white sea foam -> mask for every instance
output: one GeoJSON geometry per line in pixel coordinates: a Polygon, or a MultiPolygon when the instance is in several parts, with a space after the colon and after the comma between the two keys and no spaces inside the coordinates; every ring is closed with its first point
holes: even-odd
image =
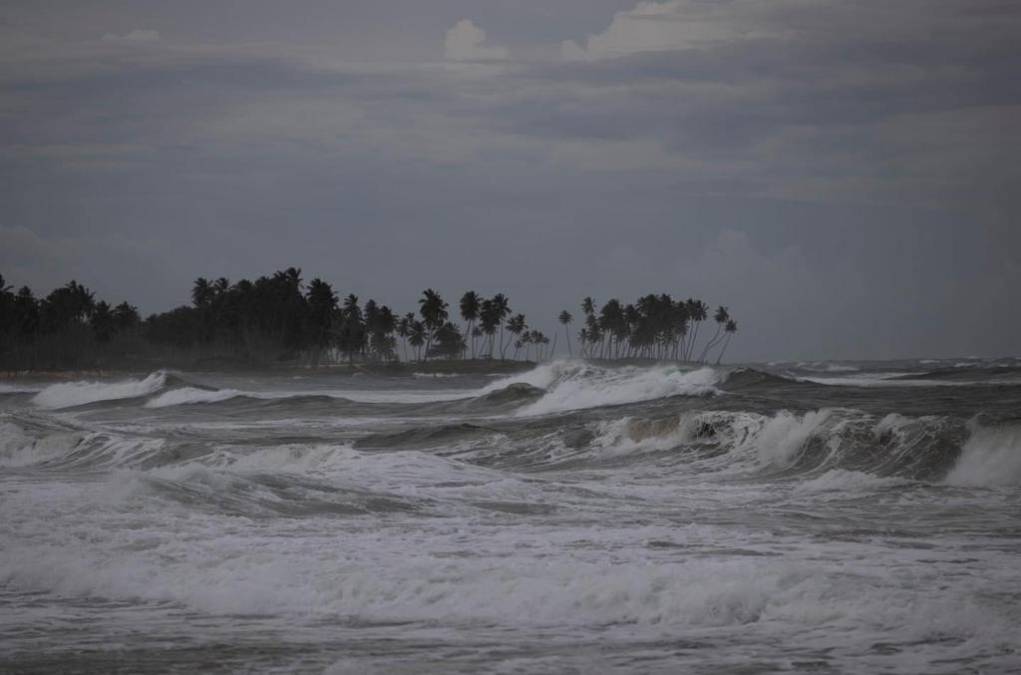
{"type": "Polygon", "coordinates": [[[951,485],[984,487],[1021,485],[1021,425],[1016,424],[1001,426],[989,427],[973,424],[970,435],[962,449],[961,455],[952,471],[948,475],[946,481],[951,485]]]}
{"type": "Polygon", "coordinates": [[[244,395],[241,391],[233,389],[226,389],[210,390],[191,387],[184,387],[167,391],[147,401],[144,407],[153,408],[160,408],[181,405],[218,402],[244,395]]]}
{"type": "Polygon", "coordinates": [[[193,387],[186,387],[168,391],[148,401],[145,406],[153,409],[183,405],[216,403],[243,396],[254,399],[279,401],[295,398],[318,396],[363,403],[422,403],[455,400],[470,397],[474,392],[470,390],[454,390],[450,389],[434,390],[326,390],[248,391],[233,389],[206,390],[193,387]]]}
{"type": "MultiPolygon", "coordinates": [[[[0,415],[0,460],[20,468],[0,471],[0,579],[7,601],[0,636],[18,670],[90,651],[98,668],[122,663],[125,652],[180,670],[199,667],[159,648],[166,638],[191,644],[204,664],[219,659],[241,670],[323,670],[314,658],[352,657],[351,672],[401,672],[401,668],[564,672],[585,669],[557,658],[588,648],[627,671],[733,670],[752,662],[781,669],[797,663],[844,672],[952,672],[963,667],[1005,673],[1016,663],[1017,601],[1016,482],[1021,427],[975,427],[949,482],[962,486],[1008,484],[1009,489],[888,489],[908,480],[870,475],[862,464],[813,464],[803,477],[765,475],[763,467],[789,467],[807,446],[836,460],[863,447],[883,461],[909,443],[945,457],[956,441],[930,418],[876,415],[842,408],[814,412],[684,411],[645,421],[629,409],[612,421],[501,419],[491,430],[472,430],[466,456],[454,442],[426,450],[360,450],[347,443],[363,435],[471,422],[478,418],[380,416],[356,420],[366,429],[328,429],[341,421],[303,419],[301,405],[277,420],[184,406],[155,415],[101,409],[73,417],[33,409],[0,415]],[[594,438],[562,451],[614,455],[603,466],[576,464],[538,472],[528,458],[583,423],[594,438]],[[266,637],[267,650],[237,651],[220,645],[246,644],[266,637]],[[549,662],[503,659],[503,654],[537,654],[549,662]],[[673,463],[673,448],[700,465],[673,463]],[[498,644],[500,649],[463,649],[464,644],[498,644]]],[[[550,407],[683,390],[685,372],[658,367],[571,375],[545,366],[521,375],[546,388],[550,407]]],[[[364,390],[381,397],[450,395],[450,390],[420,393],[408,377],[409,391],[364,390]]],[[[280,381],[242,383],[268,397],[289,396],[280,381]]],[[[176,390],[177,400],[226,395],[189,388],[176,390]]]]}
{"type": "Polygon", "coordinates": [[[833,362],[818,361],[816,362],[798,362],[795,366],[804,370],[823,372],[855,372],[861,369],[857,367],[833,362]]]}
{"type": "Polygon", "coordinates": [[[891,386],[929,386],[940,383],[936,381],[894,379],[913,374],[906,372],[887,372],[883,373],[872,373],[853,376],[830,376],[800,377],[794,376],[797,380],[827,385],[872,387],[891,386]]]}
{"type": "Polygon", "coordinates": [[[833,410],[822,409],[818,411],[811,411],[799,416],[787,411],[781,411],[772,417],[766,418],[760,429],[747,437],[746,443],[754,446],[762,465],[787,466],[795,459],[808,440],[818,433],[832,421],[833,410]]]}
{"type": "Polygon", "coordinates": [[[605,368],[574,360],[563,360],[540,366],[528,372],[502,379],[485,387],[481,393],[488,393],[516,383],[523,383],[547,390],[543,397],[517,411],[521,415],[538,415],[580,409],[637,402],[678,395],[703,396],[719,393],[715,386],[722,380],[721,371],[706,367],[695,370],[686,370],[676,366],[664,365],[640,367],[605,368]]]}
{"type": "Polygon", "coordinates": [[[0,466],[11,467],[22,467],[40,463],[60,456],[66,453],[68,449],[75,446],[83,437],[81,433],[70,432],[52,433],[37,438],[25,432],[19,425],[4,421],[0,426],[0,466]]]}
{"type": "Polygon", "coordinates": [[[796,484],[794,490],[795,495],[805,495],[820,496],[824,499],[831,498],[845,498],[849,492],[856,496],[864,492],[911,484],[908,480],[897,477],[883,477],[862,472],[840,469],[832,469],[816,477],[796,484]]]}
{"type": "Polygon", "coordinates": [[[126,399],[149,395],[161,389],[165,385],[166,375],[165,371],[158,371],[141,380],[128,380],[117,382],[83,381],[50,385],[33,397],[32,402],[39,407],[49,409],[59,409],[79,406],[101,401],[126,399]]]}
{"type": "Polygon", "coordinates": [[[16,384],[0,383],[0,394],[20,394],[35,393],[40,391],[42,387],[23,384],[16,384]]]}

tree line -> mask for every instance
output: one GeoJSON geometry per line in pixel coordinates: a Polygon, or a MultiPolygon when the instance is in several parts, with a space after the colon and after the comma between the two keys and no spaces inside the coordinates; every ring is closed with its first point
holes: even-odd
{"type": "MultiPolygon", "coordinates": [[[[737,331],[737,323],[731,316],[727,307],[719,306],[712,317],[716,325],[713,334],[699,346],[698,340],[702,325],[709,319],[710,306],[698,299],[675,300],[668,294],[649,294],[638,298],[635,302],[624,305],[617,299],[610,299],[597,311],[595,303],[591,297],[584,298],[581,305],[585,323],[577,335],[582,355],[591,358],[635,358],[707,362],[716,348],[716,364],[720,363],[733,336],[737,331]]],[[[565,309],[559,316],[560,323],[567,327],[574,319],[565,309]]]]}
{"type": "MultiPolygon", "coordinates": [[[[157,358],[172,354],[229,356],[258,364],[273,361],[358,361],[387,362],[438,359],[506,359],[545,360],[555,353],[559,332],[552,339],[529,324],[525,314],[513,311],[505,293],[484,297],[473,291],[464,292],[455,309],[434,289],[423,290],[416,311],[401,314],[372,298],[362,303],[354,293],[342,297],[329,283],[317,278],[305,283],[298,268],[291,267],[254,280],[196,279],[191,289],[191,303],[141,319],[136,308],[126,302],[113,306],[96,298],[92,291],[73,281],[38,299],[27,286],[15,292],[0,279],[0,365],[8,369],[85,367],[94,361],[130,352],[157,358]]],[[[590,358],[706,360],[716,348],[719,363],[737,327],[724,306],[716,309],[716,332],[697,349],[696,340],[710,308],[699,300],[676,301],[665,295],[646,295],[629,305],[612,298],[598,310],[590,297],[580,303],[585,323],[577,335],[580,355],[590,358]]],[[[575,353],[569,329],[574,317],[565,309],[557,318],[563,326],[569,354],[575,353]]]]}
{"type": "Polygon", "coordinates": [[[99,353],[118,337],[137,335],[142,322],[136,308],[126,302],[113,306],[102,300],[97,301],[93,292],[73,280],[38,299],[27,285],[16,291],[6,284],[4,277],[0,274],[0,366],[9,369],[73,368],[89,366],[99,353]]]}

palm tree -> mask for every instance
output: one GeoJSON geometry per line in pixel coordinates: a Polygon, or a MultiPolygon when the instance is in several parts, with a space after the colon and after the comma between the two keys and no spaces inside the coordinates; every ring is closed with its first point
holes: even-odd
{"type": "Polygon", "coordinates": [[[473,291],[466,291],[460,300],[460,313],[466,324],[466,335],[472,336],[471,343],[471,358],[475,359],[475,342],[473,334],[473,329],[479,317],[480,305],[481,301],[478,295],[473,291]]]}
{"type": "Polygon", "coordinates": [[[446,321],[448,317],[448,305],[437,292],[430,288],[423,291],[423,296],[419,301],[421,315],[427,332],[426,339],[426,359],[428,359],[429,349],[435,333],[446,321]]]}
{"type": "Polygon", "coordinates": [[[500,323],[501,319],[499,309],[492,299],[484,299],[481,304],[479,316],[480,330],[488,339],[484,342],[484,346],[488,341],[488,346],[487,358],[492,358],[493,354],[495,334],[496,330],[500,323]]]}
{"type": "Polygon", "coordinates": [[[110,340],[115,328],[114,319],[110,306],[104,301],[99,301],[95,306],[92,314],[89,319],[89,324],[92,329],[97,342],[104,343],[110,340]]]}
{"type": "Polygon", "coordinates": [[[699,357],[699,361],[704,362],[708,353],[719,341],[721,333],[729,318],[729,312],[727,308],[722,305],[718,307],[713,319],[717,323],[717,327],[712,338],[706,344],[699,357]]]}
{"type": "Polygon", "coordinates": [[[210,283],[205,277],[200,277],[195,280],[191,294],[193,303],[196,308],[203,308],[207,306],[212,298],[213,294],[212,288],[210,283]]]}
{"type": "Polygon", "coordinates": [[[409,335],[409,341],[412,346],[416,348],[416,360],[421,361],[421,348],[426,342],[426,330],[424,325],[421,321],[414,320],[411,325],[409,335]]]}
{"type": "Polygon", "coordinates": [[[411,326],[415,319],[413,313],[407,313],[398,320],[396,330],[397,334],[401,339],[405,361],[408,361],[407,340],[410,332],[411,326]]]}
{"type": "Polygon", "coordinates": [[[224,277],[219,277],[212,285],[214,296],[222,296],[227,292],[230,286],[230,283],[228,279],[224,277]]]}
{"type": "Polygon", "coordinates": [[[492,299],[495,313],[498,315],[500,328],[500,357],[502,361],[505,357],[504,330],[503,321],[511,312],[508,299],[503,293],[497,293],[492,299]]]}
{"type": "Polygon", "coordinates": [[[719,365],[732,337],[737,331],[737,322],[730,318],[726,323],[724,330],[726,334],[726,339],[724,342],[715,365],[719,365]]]}
{"type": "Polygon", "coordinates": [[[569,356],[573,357],[573,353],[568,326],[573,320],[573,316],[565,309],[559,314],[558,319],[560,323],[564,326],[565,335],[569,351],[569,356]]]}
{"type": "Polygon", "coordinates": [[[114,320],[118,331],[123,332],[137,328],[140,323],[140,318],[137,308],[131,305],[125,301],[115,307],[113,311],[114,320]]]}
{"type": "Polygon", "coordinates": [[[688,315],[692,323],[692,328],[690,332],[689,346],[685,355],[685,360],[691,360],[693,353],[700,325],[708,316],[709,306],[700,300],[690,298],[687,302],[688,315]]]}
{"type": "Polygon", "coordinates": [[[311,281],[308,287],[306,299],[311,342],[319,349],[325,347],[330,333],[332,321],[337,307],[337,297],[330,284],[317,278],[311,281]]]}
{"type": "Polygon", "coordinates": [[[593,314],[594,312],[595,303],[591,297],[585,297],[582,301],[581,307],[583,312],[586,316],[593,314]]]}
{"type": "Polygon", "coordinates": [[[343,319],[338,336],[338,347],[348,355],[349,362],[353,362],[355,354],[362,354],[365,344],[365,325],[362,313],[358,303],[358,297],[350,293],[345,299],[341,313],[343,319]]]}
{"type": "MultiPolygon", "coordinates": [[[[506,325],[506,329],[512,333],[515,337],[519,338],[521,334],[526,328],[526,319],[524,315],[519,313],[507,321],[506,325]]],[[[517,359],[517,352],[520,347],[515,350],[514,358],[517,359]]],[[[520,343],[520,339],[516,341],[520,343]]]]}

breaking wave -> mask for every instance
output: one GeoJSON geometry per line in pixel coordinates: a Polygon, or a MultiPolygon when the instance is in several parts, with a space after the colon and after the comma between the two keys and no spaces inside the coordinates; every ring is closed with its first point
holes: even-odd
{"type": "Polygon", "coordinates": [[[48,409],[61,409],[81,406],[98,402],[136,398],[150,395],[162,389],[167,384],[167,373],[159,370],[140,380],[132,379],[116,382],[73,382],[50,385],[35,395],[31,401],[38,407],[48,409]]]}
{"type": "Polygon", "coordinates": [[[963,448],[961,458],[947,478],[949,484],[964,486],[994,486],[1021,485],[1021,425],[1015,424],[993,427],[984,427],[973,424],[970,435],[963,448]]]}
{"type": "Polygon", "coordinates": [[[242,392],[234,389],[204,389],[193,387],[184,387],[167,391],[147,401],[144,407],[157,408],[202,403],[215,403],[246,395],[242,392]]]}
{"type": "Polygon", "coordinates": [[[540,415],[579,409],[618,405],[676,396],[706,396],[718,393],[716,386],[723,379],[719,371],[707,367],[694,370],[687,370],[677,366],[633,367],[606,368],[575,360],[563,360],[540,366],[528,372],[499,380],[484,388],[483,393],[488,394],[515,384],[524,384],[545,390],[545,394],[538,400],[518,410],[519,415],[540,415]]]}

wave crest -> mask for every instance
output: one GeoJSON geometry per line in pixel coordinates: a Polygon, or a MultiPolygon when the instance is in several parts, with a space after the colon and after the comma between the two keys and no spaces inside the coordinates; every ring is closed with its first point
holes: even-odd
{"type": "Polygon", "coordinates": [[[56,384],[48,386],[33,397],[32,403],[40,408],[51,409],[61,409],[81,406],[97,402],[135,398],[150,395],[160,390],[167,384],[167,371],[157,371],[140,380],[131,379],[118,382],[82,381],[56,384]]]}
{"type": "Polygon", "coordinates": [[[525,384],[545,390],[545,394],[538,400],[520,409],[518,415],[538,415],[645,401],[674,396],[706,396],[718,393],[716,386],[724,379],[720,371],[707,367],[691,371],[675,365],[660,365],[649,367],[637,367],[631,366],[608,368],[577,360],[562,360],[540,366],[530,371],[496,381],[482,390],[483,396],[516,384],[525,384]]]}

